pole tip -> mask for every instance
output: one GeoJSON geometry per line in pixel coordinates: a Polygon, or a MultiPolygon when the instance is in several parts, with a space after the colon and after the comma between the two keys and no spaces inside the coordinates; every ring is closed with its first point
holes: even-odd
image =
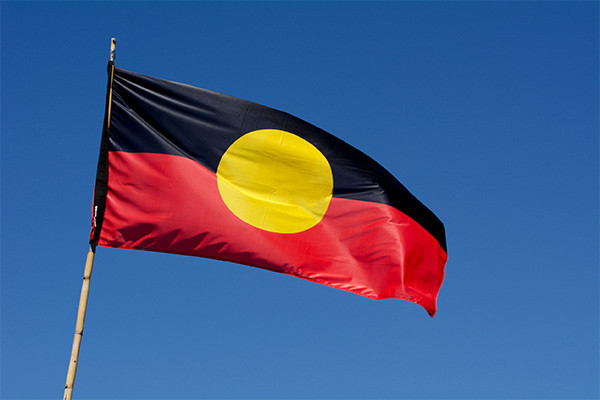
{"type": "Polygon", "coordinates": [[[110,55],[110,61],[113,62],[114,62],[115,58],[116,38],[111,38],[110,55]]]}

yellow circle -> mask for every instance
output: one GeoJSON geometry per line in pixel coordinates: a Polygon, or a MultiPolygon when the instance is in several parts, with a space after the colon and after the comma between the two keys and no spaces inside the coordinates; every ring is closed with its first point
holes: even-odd
{"type": "Polygon", "coordinates": [[[247,133],[234,142],[223,155],[217,169],[218,189],[223,200],[229,209],[239,218],[249,224],[266,231],[282,233],[297,233],[311,228],[323,218],[332,196],[333,182],[332,171],[326,158],[316,147],[298,136],[285,131],[273,129],[263,129],[247,133]]]}

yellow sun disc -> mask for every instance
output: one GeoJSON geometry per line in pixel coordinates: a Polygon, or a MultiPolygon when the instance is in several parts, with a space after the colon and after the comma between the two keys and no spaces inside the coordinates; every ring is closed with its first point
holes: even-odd
{"type": "Polygon", "coordinates": [[[332,171],[326,158],[316,147],[298,136],[285,131],[273,129],[263,129],[250,132],[237,139],[227,150],[221,158],[217,171],[218,189],[223,200],[232,213],[245,222],[263,230],[281,233],[297,233],[311,228],[323,218],[332,196],[333,182],[332,171]]]}

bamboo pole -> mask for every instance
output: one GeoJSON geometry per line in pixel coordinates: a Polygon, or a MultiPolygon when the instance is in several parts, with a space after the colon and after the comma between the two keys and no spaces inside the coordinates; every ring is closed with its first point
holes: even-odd
{"type": "Polygon", "coordinates": [[[67,376],[63,400],[71,400],[73,389],[79,354],[80,345],[82,340],[85,317],[89,292],[90,283],[95,253],[94,248],[90,245],[87,255],[78,311],[76,326],[69,366],[67,376]]]}
{"type": "MultiPolygon", "coordinates": [[[[74,338],[73,341],[71,356],[69,364],[63,400],[71,400],[72,396],[79,355],[80,346],[83,334],[84,324],[89,294],[90,283],[95,254],[95,244],[90,244],[86,259],[84,274],[79,304],[74,338]]],[[[105,125],[104,129],[107,130],[110,126],[110,118],[112,98],[112,84],[114,73],[114,64],[116,43],[116,39],[112,37],[111,41],[109,65],[109,82],[107,96],[105,125]]]]}

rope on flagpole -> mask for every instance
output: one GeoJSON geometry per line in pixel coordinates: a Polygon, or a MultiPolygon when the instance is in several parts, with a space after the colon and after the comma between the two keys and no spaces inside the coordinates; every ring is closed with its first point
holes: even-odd
{"type": "MultiPolygon", "coordinates": [[[[63,400],[71,400],[72,396],[80,349],[88,300],[90,283],[95,254],[95,243],[90,243],[86,259],[84,274],[78,310],[75,332],[72,348],[71,356],[69,364],[63,400]]],[[[112,98],[112,84],[114,73],[114,64],[116,43],[116,39],[112,37],[111,42],[109,64],[109,82],[107,94],[107,100],[105,124],[104,129],[108,130],[110,123],[110,117],[112,98]]]]}

